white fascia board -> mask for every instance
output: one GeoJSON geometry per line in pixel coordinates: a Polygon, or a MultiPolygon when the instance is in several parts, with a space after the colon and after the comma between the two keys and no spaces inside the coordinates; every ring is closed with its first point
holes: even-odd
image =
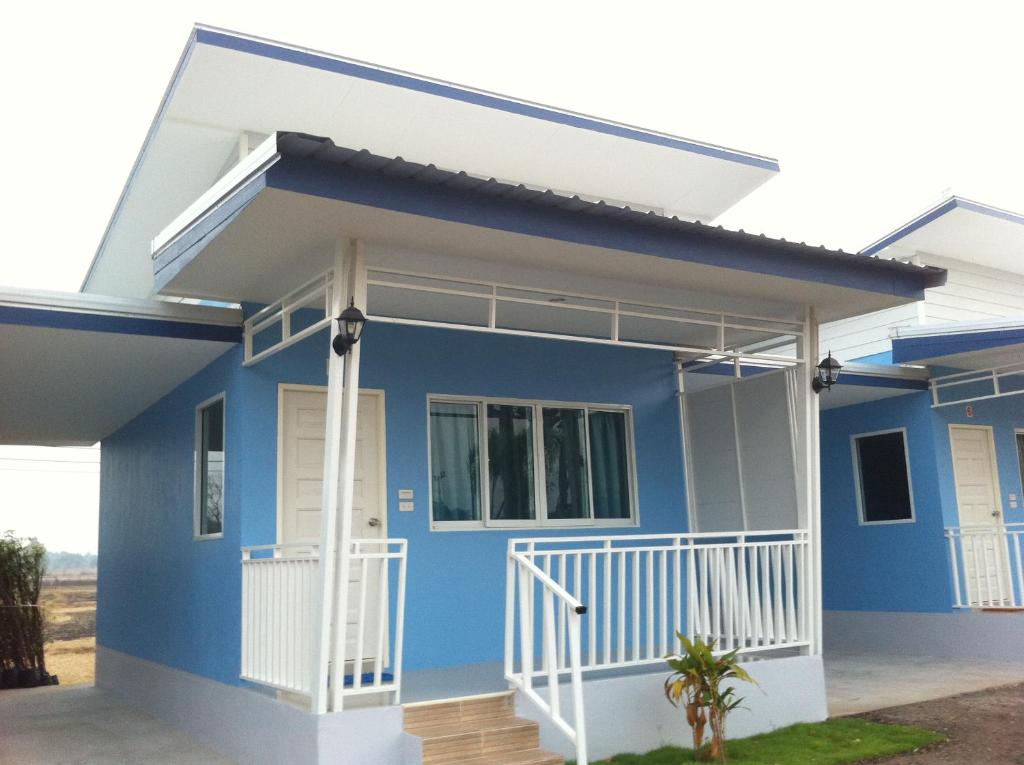
{"type": "Polygon", "coordinates": [[[978,332],[1009,330],[1024,328],[1024,317],[966,322],[960,322],[914,326],[895,327],[890,330],[890,337],[895,338],[925,337],[956,334],[968,334],[978,332]]]}
{"type": "Polygon", "coordinates": [[[158,319],[208,325],[241,326],[242,316],[240,309],[200,305],[164,300],[137,300],[86,293],[78,293],[37,290],[25,290],[0,287],[0,306],[28,308],[133,318],[158,319]]]}
{"type": "Polygon", "coordinates": [[[176,239],[183,233],[212,212],[229,196],[255,177],[263,173],[280,159],[280,155],[277,151],[277,136],[273,133],[246,157],[240,161],[156,235],[151,242],[151,255],[155,256],[161,250],[176,239]]]}

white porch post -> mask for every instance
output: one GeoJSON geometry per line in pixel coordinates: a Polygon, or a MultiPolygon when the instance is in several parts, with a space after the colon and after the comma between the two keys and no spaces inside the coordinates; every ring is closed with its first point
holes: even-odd
{"type": "Polygon", "coordinates": [[[812,382],[815,376],[819,350],[818,321],[813,307],[807,307],[802,345],[803,369],[802,383],[804,400],[804,463],[806,502],[806,527],[808,534],[808,546],[809,564],[807,568],[808,580],[805,587],[808,614],[807,627],[811,654],[822,654],[822,582],[821,531],[820,443],[819,398],[812,390],[812,382]]]}
{"type": "MultiPolygon", "coordinates": [[[[355,467],[360,365],[360,343],[355,343],[343,358],[344,384],[342,395],[340,423],[340,471],[338,489],[338,518],[335,530],[336,540],[337,567],[335,571],[334,600],[333,660],[330,681],[330,710],[337,711],[342,709],[346,657],[349,571],[351,566],[352,538],[353,488],[355,467]]],[[[367,275],[363,242],[353,239],[348,246],[345,306],[350,302],[365,311],[367,296],[367,275]]],[[[361,673],[361,657],[353,656],[353,673],[361,673]]]]}
{"type": "MultiPolygon", "coordinates": [[[[337,541],[337,526],[341,464],[343,388],[343,359],[334,353],[328,342],[328,383],[324,450],[320,547],[320,596],[318,602],[311,684],[312,694],[311,710],[318,715],[328,711],[328,670],[331,660],[333,614],[337,541]]],[[[348,291],[346,287],[350,246],[349,242],[340,242],[336,245],[330,300],[331,315],[337,317],[344,308],[348,291]]],[[[330,341],[340,331],[336,322],[331,322],[330,341]]]]}

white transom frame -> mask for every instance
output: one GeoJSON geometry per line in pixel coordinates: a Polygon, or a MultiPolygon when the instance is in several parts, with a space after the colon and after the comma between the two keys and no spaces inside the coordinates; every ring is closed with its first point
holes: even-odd
{"type": "MultiPolygon", "coordinates": [[[[597,294],[548,289],[513,283],[477,280],[431,273],[383,268],[367,268],[367,289],[382,288],[419,295],[477,301],[486,309],[486,319],[473,323],[374,313],[372,297],[364,307],[369,321],[427,327],[669,351],[711,361],[760,362],[789,365],[802,363],[801,350],[806,328],[803,323],[771,317],[643,301],[597,294]],[[501,305],[524,305],[560,312],[579,312],[608,319],[608,331],[599,335],[573,334],[551,330],[521,329],[499,326],[498,310],[501,305]],[[620,331],[622,320],[629,318],[715,333],[716,343],[702,346],[621,338],[620,331]],[[747,341],[728,342],[729,331],[751,334],[747,341]],[[770,353],[781,348],[790,353],[770,353]]],[[[326,271],[244,320],[244,366],[251,366],[328,327],[333,318],[330,309],[335,280],[332,269],[326,271]],[[311,309],[324,311],[322,317],[294,331],[291,323],[298,312],[311,309]],[[255,351],[256,337],[277,327],[280,335],[262,349],[255,351]]]]}

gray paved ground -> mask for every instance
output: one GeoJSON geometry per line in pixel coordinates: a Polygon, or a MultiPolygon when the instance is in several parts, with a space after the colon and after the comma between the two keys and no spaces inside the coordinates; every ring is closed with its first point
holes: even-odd
{"type": "Polygon", "coordinates": [[[231,761],[177,730],[127,706],[112,694],[89,686],[74,686],[0,691],[0,765],[218,765],[231,765],[231,761]]]}

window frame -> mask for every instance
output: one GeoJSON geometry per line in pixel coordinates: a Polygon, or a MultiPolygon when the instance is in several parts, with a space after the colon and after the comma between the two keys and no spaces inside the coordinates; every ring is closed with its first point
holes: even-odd
{"type": "Polygon", "coordinates": [[[600,527],[607,528],[640,527],[633,407],[628,405],[501,397],[436,394],[427,394],[427,470],[429,523],[431,531],[506,530],[518,529],[600,527]],[[477,434],[480,451],[477,468],[480,493],[481,519],[470,521],[435,521],[433,506],[433,476],[431,462],[431,433],[430,410],[433,403],[474,404],[477,409],[477,434]],[[537,518],[520,520],[491,520],[490,515],[490,484],[488,478],[489,450],[486,409],[488,405],[526,406],[531,408],[532,414],[534,477],[534,500],[537,518]],[[592,517],[575,519],[548,519],[546,490],[546,469],[543,439],[543,408],[584,409],[585,439],[590,512],[592,517]],[[592,411],[623,413],[626,418],[626,453],[630,511],[629,518],[594,518],[593,483],[589,415],[592,411]]]}
{"type": "Polygon", "coordinates": [[[909,454],[909,439],[907,427],[898,427],[854,434],[850,435],[850,440],[853,464],[853,475],[858,512],[858,525],[863,526],[910,524],[916,523],[916,512],[909,454]],[[860,459],[857,441],[862,438],[885,435],[899,432],[902,437],[904,462],[907,481],[910,514],[909,518],[885,520],[866,520],[860,459]]]}
{"type": "Polygon", "coordinates": [[[195,407],[194,424],[194,472],[193,541],[209,541],[223,538],[226,523],[227,473],[227,416],[226,393],[223,391],[201,402],[195,407]],[[202,458],[203,442],[203,431],[202,426],[203,412],[219,401],[223,403],[222,426],[223,430],[224,476],[221,499],[223,508],[221,522],[221,529],[218,533],[206,534],[201,533],[202,458]]]}

